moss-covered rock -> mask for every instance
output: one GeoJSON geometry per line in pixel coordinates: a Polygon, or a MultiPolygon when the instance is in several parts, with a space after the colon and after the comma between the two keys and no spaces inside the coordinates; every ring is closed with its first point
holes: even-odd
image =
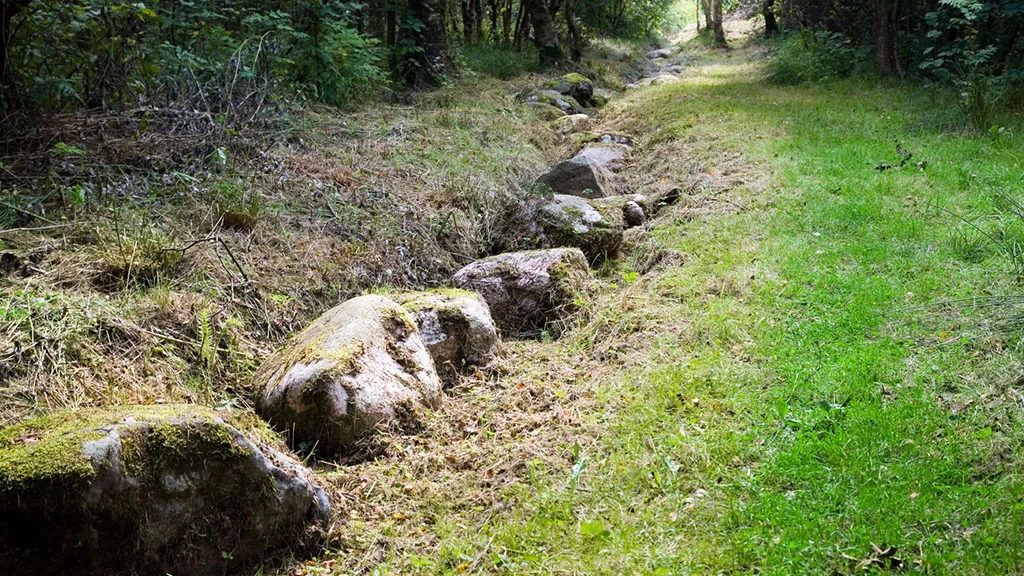
{"type": "Polygon", "coordinates": [[[575,157],[574,158],[557,163],[546,172],[537,178],[537,182],[550,188],[553,193],[592,198],[606,197],[614,192],[614,185],[611,172],[603,168],[588,157],[575,157]]]}
{"type": "Polygon", "coordinates": [[[626,165],[630,156],[631,147],[614,143],[594,142],[584,147],[574,156],[573,160],[578,160],[585,159],[602,169],[614,172],[621,171],[626,165]]]}
{"type": "Polygon", "coordinates": [[[506,253],[477,261],[458,271],[453,278],[458,287],[479,293],[489,305],[491,313],[500,328],[507,334],[517,336],[537,336],[543,328],[555,335],[559,333],[569,317],[577,311],[580,303],[587,293],[589,278],[589,268],[585,255],[577,248],[552,249],[506,253]]]}
{"type": "Polygon", "coordinates": [[[594,93],[594,86],[593,82],[581,74],[575,73],[570,73],[547,83],[546,88],[573,98],[580,103],[589,106],[594,93]]]}
{"type": "Polygon", "coordinates": [[[524,100],[527,104],[532,103],[538,103],[547,104],[558,108],[567,114],[575,114],[579,112],[581,108],[580,103],[573,97],[561,94],[553,90],[541,90],[529,94],[524,100]]]}
{"type": "Polygon", "coordinates": [[[438,372],[447,379],[464,368],[487,365],[495,357],[499,341],[496,327],[486,303],[478,293],[457,289],[437,289],[420,292],[413,292],[389,295],[393,299],[404,307],[416,321],[422,339],[433,359],[438,372]]]}
{"type": "Polygon", "coordinates": [[[419,428],[423,409],[434,407],[440,400],[441,385],[432,359],[425,347],[414,320],[405,309],[390,299],[375,294],[352,299],[326,312],[265,363],[258,374],[256,383],[263,389],[257,404],[259,413],[296,443],[329,455],[351,451],[363,440],[369,439],[380,426],[396,425],[409,431],[419,428]]]}
{"type": "Polygon", "coordinates": [[[624,230],[643,225],[647,220],[648,215],[653,212],[652,203],[648,197],[638,194],[628,194],[592,200],[588,203],[606,219],[619,222],[624,230]]]}
{"type": "Polygon", "coordinates": [[[566,112],[556,106],[538,101],[531,102],[526,102],[525,105],[533,110],[543,119],[549,121],[553,121],[559,118],[566,116],[566,112]]]}
{"type": "Polygon", "coordinates": [[[585,129],[590,122],[590,117],[585,114],[575,114],[562,117],[554,121],[553,125],[557,133],[564,135],[573,134],[585,129]]]}
{"type": "Polygon", "coordinates": [[[62,412],[34,418],[0,431],[0,572],[4,574],[179,574],[216,575],[248,569],[275,550],[308,546],[320,539],[330,511],[325,493],[310,480],[309,472],[294,459],[260,439],[266,432],[196,406],[162,406],[62,412]]]}
{"type": "Polygon", "coordinates": [[[554,247],[575,247],[581,249],[590,261],[595,263],[617,255],[622,240],[623,226],[622,210],[609,210],[605,213],[600,212],[591,205],[598,200],[588,200],[575,196],[557,194],[538,209],[538,220],[543,230],[545,244],[554,247]]]}

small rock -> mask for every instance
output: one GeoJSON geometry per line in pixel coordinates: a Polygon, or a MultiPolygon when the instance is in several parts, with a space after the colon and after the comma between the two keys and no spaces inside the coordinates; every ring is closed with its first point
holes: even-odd
{"type": "Polygon", "coordinates": [[[473,292],[453,289],[439,289],[426,291],[397,294],[390,296],[408,311],[416,321],[421,339],[430,353],[437,369],[443,376],[451,376],[465,367],[486,365],[495,357],[499,341],[496,327],[486,303],[480,295],[473,292]]]}
{"type": "Polygon", "coordinates": [[[638,84],[641,86],[659,85],[675,83],[680,81],[679,77],[669,74],[659,74],[659,75],[641,80],[638,84]]]}
{"type": "Polygon", "coordinates": [[[562,117],[556,120],[554,124],[556,132],[561,135],[566,135],[576,133],[586,129],[590,121],[590,117],[585,114],[575,114],[562,117]]]}
{"type": "Polygon", "coordinates": [[[646,223],[647,215],[652,212],[649,199],[645,195],[635,194],[629,194],[596,199],[589,201],[590,205],[597,210],[608,220],[615,222],[625,230],[646,223]]]}
{"type": "Polygon", "coordinates": [[[571,73],[547,83],[547,89],[555,91],[563,95],[572,97],[578,102],[584,105],[589,104],[594,93],[594,86],[592,81],[585,77],[577,73],[571,73]]]}
{"type": "Polygon", "coordinates": [[[46,415],[0,430],[0,574],[180,574],[219,576],[227,572],[247,573],[276,550],[292,550],[319,543],[330,513],[326,493],[314,484],[307,469],[290,456],[258,439],[273,435],[263,427],[239,424],[206,408],[169,405],[66,412],[46,415]]]}
{"type": "Polygon", "coordinates": [[[440,400],[441,385],[432,359],[411,316],[395,302],[382,296],[368,295],[352,299],[326,312],[265,363],[259,372],[257,383],[263,390],[257,404],[259,413],[278,429],[289,435],[294,444],[304,443],[322,453],[335,454],[351,450],[359,442],[370,438],[380,425],[395,425],[408,432],[420,428],[422,409],[436,407],[440,400]]]}
{"type": "Polygon", "coordinates": [[[473,262],[457,272],[454,277],[455,284],[462,289],[478,292],[488,304],[492,315],[500,328],[509,335],[537,335],[542,328],[557,336],[564,321],[579,309],[578,300],[586,294],[589,277],[588,263],[582,251],[576,248],[559,248],[554,249],[507,253],[473,262]]]}
{"type": "Polygon", "coordinates": [[[662,48],[647,52],[646,57],[651,60],[661,58],[667,58],[672,56],[674,52],[672,48],[662,48]]]}

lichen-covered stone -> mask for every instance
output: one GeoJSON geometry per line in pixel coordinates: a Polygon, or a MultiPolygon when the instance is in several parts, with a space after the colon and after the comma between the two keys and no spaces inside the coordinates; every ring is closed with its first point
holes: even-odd
{"type": "Polygon", "coordinates": [[[610,172],[599,165],[588,157],[575,157],[556,164],[544,174],[537,178],[538,183],[548,186],[555,193],[590,198],[607,197],[614,188],[610,172]]]}
{"type": "Polygon", "coordinates": [[[626,229],[642,225],[647,221],[648,215],[653,214],[653,203],[648,197],[640,194],[629,194],[597,199],[589,201],[590,205],[607,219],[619,222],[626,229]]]}
{"type": "Polygon", "coordinates": [[[590,121],[590,117],[585,114],[575,114],[562,117],[554,121],[554,125],[556,132],[562,135],[566,135],[579,132],[587,127],[590,121]]]}
{"type": "Polygon", "coordinates": [[[673,55],[673,49],[669,48],[662,48],[660,49],[652,50],[646,53],[646,57],[652,60],[662,58],[667,58],[673,55]]]}
{"type": "Polygon", "coordinates": [[[412,432],[421,425],[422,410],[436,406],[440,399],[441,385],[432,360],[421,339],[415,322],[405,309],[390,299],[374,294],[352,299],[326,312],[265,363],[259,372],[257,383],[263,390],[256,405],[260,414],[297,444],[303,444],[324,454],[335,454],[350,451],[361,441],[370,438],[379,426],[395,426],[412,432]]]}
{"type": "Polygon", "coordinates": [[[152,406],[56,413],[34,418],[0,431],[0,574],[176,574],[217,575],[249,569],[275,551],[315,545],[323,535],[330,511],[325,493],[312,482],[309,471],[288,455],[260,439],[271,435],[242,422],[196,406],[152,406]]]}
{"type": "Polygon", "coordinates": [[[499,341],[496,327],[486,303],[478,293],[456,289],[437,289],[420,292],[413,292],[389,295],[390,297],[403,306],[415,320],[419,329],[420,337],[430,353],[438,371],[442,376],[449,377],[466,367],[487,365],[496,355],[499,341]]]}
{"type": "Polygon", "coordinates": [[[597,262],[617,255],[622,240],[623,226],[622,210],[609,210],[605,216],[590,204],[599,200],[589,200],[575,196],[557,194],[539,208],[537,217],[543,231],[545,244],[554,247],[575,247],[582,250],[590,262],[597,262]]]}
{"type": "Polygon", "coordinates": [[[586,105],[590,104],[591,99],[594,93],[594,85],[592,81],[580,74],[576,73],[570,73],[549,82],[546,87],[563,95],[572,97],[581,104],[586,105]]]}
{"type": "Polygon", "coordinates": [[[550,105],[558,108],[567,114],[575,114],[579,112],[581,108],[580,104],[577,100],[570,96],[565,95],[553,90],[540,90],[530,94],[523,100],[528,104],[537,102],[550,105]]]}
{"type": "Polygon", "coordinates": [[[454,281],[459,288],[478,292],[489,305],[492,316],[503,331],[511,335],[537,335],[542,328],[557,336],[565,321],[578,310],[581,299],[586,295],[589,277],[588,263],[582,251],[576,248],[553,249],[506,253],[471,263],[455,274],[454,281]]]}

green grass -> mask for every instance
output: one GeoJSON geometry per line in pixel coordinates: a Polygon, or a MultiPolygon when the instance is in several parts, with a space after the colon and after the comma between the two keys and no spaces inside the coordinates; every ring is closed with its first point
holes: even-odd
{"type": "MultiPolygon", "coordinates": [[[[1024,427],[1019,334],[976,329],[986,316],[972,309],[926,305],[974,296],[1019,294],[1013,263],[976,239],[976,232],[948,211],[999,231],[1012,219],[999,204],[996,192],[1021,195],[1024,149],[1019,135],[996,140],[959,130],[963,120],[946,100],[917,87],[853,80],[820,86],[779,87],[762,84],[756,68],[734,55],[677,84],[636,91],[612,112],[643,132],[652,151],[680,140],[702,155],[718,179],[728,152],[743,153],[729,168],[766,177],[766,190],[742,182],[724,193],[741,211],[707,210],[695,218],[668,216],[653,234],[652,245],[685,253],[685,264],[642,280],[628,290],[655,317],[641,322],[627,310],[602,310],[612,322],[651,332],[648,347],[633,351],[633,369],[596,375],[597,409],[585,415],[577,447],[563,446],[563,466],[536,465],[502,492],[503,506],[485,512],[441,515],[431,528],[440,540],[439,553],[415,558],[392,556],[378,571],[552,573],[651,573],[850,574],[893,567],[896,558],[909,570],[931,574],[1016,573],[1022,570],[1024,427]],[[878,162],[899,163],[893,147],[898,140],[928,167],[878,172],[878,162]]],[[[1020,115],[1001,119],[1013,132],[1022,131],[1020,115]]],[[[590,351],[565,342],[564,348],[582,356],[590,351]]]]}

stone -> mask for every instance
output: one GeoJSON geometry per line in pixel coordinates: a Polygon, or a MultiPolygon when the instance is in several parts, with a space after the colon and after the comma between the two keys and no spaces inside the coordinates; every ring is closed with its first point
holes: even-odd
{"type": "Polygon", "coordinates": [[[549,171],[537,178],[537,182],[548,186],[554,193],[594,198],[607,196],[613,187],[611,181],[611,173],[586,156],[574,158],[557,163],[549,171]]]}
{"type": "Polygon", "coordinates": [[[276,428],[289,436],[293,445],[305,445],[327,455],[350,452],[372,438],[379,427],[389,426],[407,432],[415,432],[421,427],[423,410],[437,406],[441,396],[441,386],[433,361],[422,340],[413,318],[397,303],[383,296],[368,295],[351,299],[323,314],[264,364],[258,374],[256,383],[262,390],[257,402],[258,412],[276,428]]]}
{"type": "Polygon", "coordinates": [[[667,58],[672,56],[674,52],[672,48],[662,48],[647,52],[646,55],[647,58],[652,60],[660,58],[667,58]]]}
{"type": "Polygon", "coordinates": [[[604,107],[614,96],[614,92],[606,89],[595,89],[593,95],[591,96],[590,103],[593,107],[598,108],[604,107]]]}
{"type": "Polygon", "coordinates": [[[468,367],[483,366],[491,362],[497,354],[499,341],[496,327],[486,303],[480,295],[474,292],[454,289],[438,289],[420,292],[413,292],[390,295],[393,299],[404,307],[414,319],[419,329],[420,337],[430,354],[438,371],[442,376],[449,377],[468,367]]]}
{"type": "Polygon", "coordinates": [[[574,114],[579,113],[581,106],[573,97],[564,95],[552,90],[541,90],[533,93],[527,96],[524,101],[528,104],[537,102],[550,105],[558,108],[567,114],[574,114]]]}
{"type": "Polygon", "coordinates": [[[581,249],[591,263],[595,263],[617,255],[622,240],[623,222],[620,212],[608,218],[590,204],[593,202],[577,196],[555,194],[551,200],[540,207],[537,217],[543,231],[545,244],[554,247],[575,247],[581,249]]]}
{"type": "Polygon", "coordinates": [[[624,230],[645,224],[648,216],[653,211],[648,197],[638,194],[629,194],[590,200],[589,204],[603,216],[607,221],[613,222],[624,230]]]}
{"type": "Polygon", "coordinates": [[[561,135],[567,135],[577,133],[587,128],[590,122],[590,117],[585,114],[575,114],[562,117],[554,121],[554,126],[557,133],[561,135]]]}
{"type": "Polygon", "coordinates": [[[679,77],[671,74],[659,74],[657,76],[646,78],[638,82],[638,86],[661,85],[675,83],[680,81],[679,77]]]}
{"type": "Polygon", "coordinates": [[[182,574],[212,576],[240,572],[248,573],[274,553],[315,552],[325,532],[331,510],[325,492],[315,484],[309,471],[279,447],[271,446],[274,434],[254,418],[220,413],[196,406],[170,405],[67,411],[36,417],[0,430],[0,574],[182,574]]]}
{"type": "Polygon", "coordinates": [[[587,294],[589,279],[589,267],[583,252],[577,248],[558,248],[554,249],[504,253],[471,263],[457,272],[453,282],[460,288],[478,292],[489,305],[492,316],[505,334],[516,336],[537,336],[544,330],[555,336],[559,335],[568,319],[579,310],[579,301],[587,294]]]}
{"type": "Polygon", "coordinates": [[[592,81],[578,73],[571,73],[551,81],[547,84],[546,88],[557,92],[563,95],[572,97],[578,102],[584,105],[589,104],[594,94],[594,86],[592,81]]]}
{"type": "Polygon", "coordinates": [[[586,146],[575,155],[573,160],[578,160],[583,159],[588,161],[602,169],[614,172],[621,171],[626,165],[629,155],[630,147],[612,143],[605,144],[601,143],[586,146]]]}
{"type": "Polygon", "coordinates": [[[550,104],[534,101],[536,102],[526,102],[526,106],[532,109],[544,120],[553,121],[566,115],[566,113],[559,108],[550,104]]]}

